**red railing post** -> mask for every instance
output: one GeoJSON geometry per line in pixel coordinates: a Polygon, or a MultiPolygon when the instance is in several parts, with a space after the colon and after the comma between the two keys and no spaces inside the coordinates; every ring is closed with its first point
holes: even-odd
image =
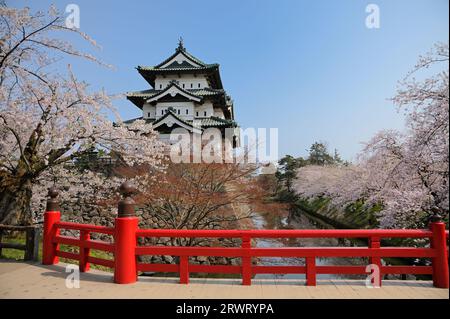
{"type": "Polygon", "coordinates": [[[436,256],[432,258],[433,280],[433,285],[438,288],[449,288],[449,277],[448,256],[446,234],[445,228],[445,224],[439,215],[434,215],[430,220],[430,229],[433,234],[431,240],[431,246],[436,252],[436,256]]]}
{"type": "Polygon", "coordinates": [[[43,239],[43,252],[42,263],[45,265],[49,265],[58,263],[59,259],[56,255],[56,252],[60,246],[54,242],[54,237],[59,234],[59,230],[53,225],[60,221],[60,210],[57,198],[58,192],[55,187],[51,187],[48,191],[49,198],[47,201],[46,210],[44,214],[43,239]]]}
{"type": "Polygon", "coordinates": [[[241,246],[244,251],[244,255],[242,258],[242,285],[251,285],[251,279],[252,275],[251,268],[251,257],[250,253],[251,245],[251,238],[248,236],[243,236],[241,246]]]}
{"type": "Polygon", "coordinates": [[[180,256],[180,265],[179,263],[180,270],[179,268],[180,274],[180,283],[183,284],[188,284],[189,282],[189,268],[188,270],[189,264],[189,256],[180,256]]]}
{"type": "Polygon", "coordinates": [[[316,286],[316,258],[314,257],[306,257],[306,285],[309,286],[316,286]]]}
{"type": "Polygon", "coordinates": [[[130,195],[134,192],[134,188],[129,183],[125,182],[120,187],[120,191],[124,197],[119,203],[118,208],[118,216],[115,220],[115,227],[114,238],[115,242],[114,265],[114,280],[116,283],[123,284],[134,283],[137,279],[137,266],[135,250],[136,250],[136,232],[138,228],[138,219],[135,215],[134,206],[134,202],[130,195]]]}
{"type": "Polygon", "coordinates": [[[88,259],[90,252],[90,248],[86,247],[85,248],[85,243],[90,240],[90,236],[89,231],[81,230],[80,233],[80,242],[81,240],[80,255],[79,268],[80,272],[85,272],[89,270],[90,268],[90,263],[89,265],[88,259]]]}
{"type": "MultiPolygon", "coordinates": [[[[377,266],[378,268],[379,274],[372,277],[371,282],[374,286],[379,287],[381,287],[382,281],[382,269],[381,258],[379,257],[369,257],[369,263],[377,266]],[[377,282],[374,281],[377,280],[377,282]]],[[[377,249],[381,248],[380,238],[378,237],[370,237],[369,240],[369,247],[373,249],[377,249]]],[[[372,272],[376,271],[373,268],[372,272]]]]}

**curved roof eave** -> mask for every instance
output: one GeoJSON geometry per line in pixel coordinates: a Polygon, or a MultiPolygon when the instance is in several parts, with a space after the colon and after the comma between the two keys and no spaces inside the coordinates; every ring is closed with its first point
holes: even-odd
{"type": "Polygon", "coordinates": [[[192,93],[187,91],[179,86],[180,85],[177,85],[175,81],[173,81],[163,90],[150,98],[150,99],[154,99],[158,97],[158,96],[162,96],[166,95],[167,91],[171,89],[173,87],[175,87],[183,93],[191,97],[195,100],[199,100],[197,101],[200,102],[203,100],[203,97],[192,93]]]}

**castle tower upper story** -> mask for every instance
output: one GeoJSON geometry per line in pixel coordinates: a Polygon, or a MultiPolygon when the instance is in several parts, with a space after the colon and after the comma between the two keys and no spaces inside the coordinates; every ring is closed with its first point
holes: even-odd
{"type": "MultiPolygon", "coordinates": [[[[127,99],[133,103],[142,110],[142,117],[138,118],[153,124],[154,129],[166,135],[175,127],[184,127],[191,132],[195,131],[200,132],[207,128],[216,127],[222,130],[237,127],[234,117],[233,101],[223,88],[219,70],[219,63],[208,64],[195,57],[186,50],[181,38],[174,54],[155,66],[137,66],[138,73],[149,83],[151,88],[146,90],[127,93],[127,99]]],[[[129,120],[128,123],[134,120],[129,120]]]]}

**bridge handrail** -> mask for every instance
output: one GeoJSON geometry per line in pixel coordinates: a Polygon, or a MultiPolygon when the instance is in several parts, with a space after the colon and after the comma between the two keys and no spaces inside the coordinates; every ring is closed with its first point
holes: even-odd
{"type": "Polygon", "coordinates": [[[54,264],[58,262],[58,256],[79,261],[80,271],[88,271],[90,263],[106,266],[114,269],[114,281],[121,284],[136,282],[138,271],[178,272],[180,276],[180,283],[189,283],[189,273],[197,272],[241,274],[243,285],[250,285],[253,274],[269,273],[284,274],[290,273],[305,274],[307,285],[315,285],[317,274],[368,274],[366,266],[334,266],[316,265],[316,258],[321,257],[362,257],[369,258],[370,271],[378,271],[380,276],[372,278],[374,284],[381,285],[381,274],[432,274],[434,287],[449,288],[448,246],[447,242],[449,234],[443,221],[436,215],[430,220],[429,229],[332,229],[320,230],[316,229],[284,230],[198,230],[176,229],[139,229],[138,224],[139,219],[135,216],[134,203],[130,196],[131,192],[129,185],[123,184],[120,189],[124,195],[118,206],[118,215],[115,219],[114,227],[108,227],[61,221],[59,207],[56,199],[57,193],[54,189],[49,190],[50,198],[47,203],[47,208],[44,214],[43,257],[43,264],[54,264]],[[368,247],[252,247],[252,238],[368,238],[368,247]],[[241,238],[241,247],[217,247],[138,245],[138,239],[147,237],[194,238],[241,238]],[[305,259],[305,265],[287,266],[267,266],[253,265],[252,261],[253,257],[293,257],[305,259]],[[422,238],[429,239],[430,247],[382,247],[381,242],[382,238],[422,238]],[[188,259],[195,256],[241,257],[241,265],[221,265],[191,264],[188,259]],[[385,266],[381,260],[388,257],[405,257],[428,258],[432,260],[431,265],[421,266],[385,266]],[[170,255],[179,258],[177,264],[148,263],[136,261],[142,255],[170,255]],[[110,260],[90,256],[90,249],[100,250],[113,253],[114,259],[110,260]],[[100,233],[114,236],[114,242],[91,240],[90,233],[100,233]],[[80,238],[60,235],[61,229],[78,230],[80,238]],[[79,246],[79,254],[60,250],[59,245],[79,246]]]}
{"type": "Polygon", "coordinates": [[[90,250],[93,249],[110,253],[114,253],[115,249],[115,244],[99,240],[93,240],[89,237],[91,233],[98,233],[110,235],[114,235],[114,228],[89,224],[83,224],[71,222],[64,222],[59,220],[60,216],[60,211],[47,211],[44,215],[44,232],[43,255],[43,264],[53,264],[58,263],[59,257],[68,259],[77,260],[79,264],[80,271],[84,272],[89,270],[91,263],[105,266],[110,268],[114,268],[114,260],[112,260],[90,256],[90,250]],[[60,235],[60,229],[71,230],[79,230],[79,238],[72,236],[64,236],[60,235]],[[79,254],[60,250],[60,244],[79,247],[79,254]]]}
{"type": "Polygon", "coordinates": [[[430,238],[434,235],[431,230],[421,229],[417,230],[413,229],[340,229],[306,229],[296,230],[292,229],[286,230],[202,230],[180,229],[140,229],[135,233],[139,237],[175,237],[198,238],[204,237],[227,238],[239,238],[247,236],[251,238],[369,238],[373,237],[386,238],[430,238]]]}
{"type": "Polygon", "coordinates": [[[114,234],[114,228],[89,224],[83,224],[71,222],[67,222],[59,221],[54,224],[55,227],[62,229],[78,230],[82,230],[92,232],[105,234],[112,235],[114,234]]]}

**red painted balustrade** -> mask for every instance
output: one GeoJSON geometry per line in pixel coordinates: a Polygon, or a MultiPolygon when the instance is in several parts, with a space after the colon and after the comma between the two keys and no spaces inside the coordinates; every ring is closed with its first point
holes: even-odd
{"type": "Polygon", "coordinates": [[[242,274],[242,285],[250,285],[254,274],[305,274],[307,285],[315,286],[317,275],[324,274],[369,274],[365,266],[328,266],[316,264],[317,258],[338,257],[342,258],[351,257],[368,258],[368,263],[377,266],[380,271],[380,275],[374,284],[381,285],[382,274],[427,274],[432,275],[434,287],[449,288],[448,246],[448,233],[445,229],[445,223],[437,218],[431,219],[429,229],[417,230],[412,229],[316,230],[190,230],[168,229],[138,229],[138,218],[134,216],[133,200],[128,196],[132,193],[130,185],[122,185],[121,190],[125,197],[119,204],[118,215],[113,228],[60,221],[60,213],[56,201],[57,191],[49,190],[50,197],[44,219],[43,264],[58,264],[58,256],[79,261],[80,271],[88,271],[90,263],[114,268],[114,281],[121,284],[136,282],[138,271],[171,272],[179,273],[181,283],[188,284],[190,273],[207,273],[242,274]],[[368,247],[252,247],[252,239],[260,238],[352,238],[367,239],[368,247]],[[241,247],[147,246],[138,245],[138,238],[238,238],[241,243],[241,247]],[[251,260],[258,257],[293,257],[305,259],[305,265],[293,266],[270,266],[254,265],[251,260]],[[206,265],[190,264],[188,259],[193,256],[237,257],[241,259],[241,265],[206,265]],[[381,240],[388,238],[420,238],[428,239],[430,243],[429,247],[382,247],[381,240]],[[431,266],[384,266],[381,262],[382,258],[427,258],[431,259],[431,266]],[[179,262],[175,264],[138,263],[138,255],[168,255],[178,257],[179,262]],[[90,256],[91,249],[113,253],[114,260],[107,260],[90,256]],[[113,235],[114,243],[89,239],[91,233],[113,235]],[[79,230],[79,237],[60,236],[60,229],[79,230]],[[79,247],[79,254],[59,250],[61,244],[79,247]]]}

